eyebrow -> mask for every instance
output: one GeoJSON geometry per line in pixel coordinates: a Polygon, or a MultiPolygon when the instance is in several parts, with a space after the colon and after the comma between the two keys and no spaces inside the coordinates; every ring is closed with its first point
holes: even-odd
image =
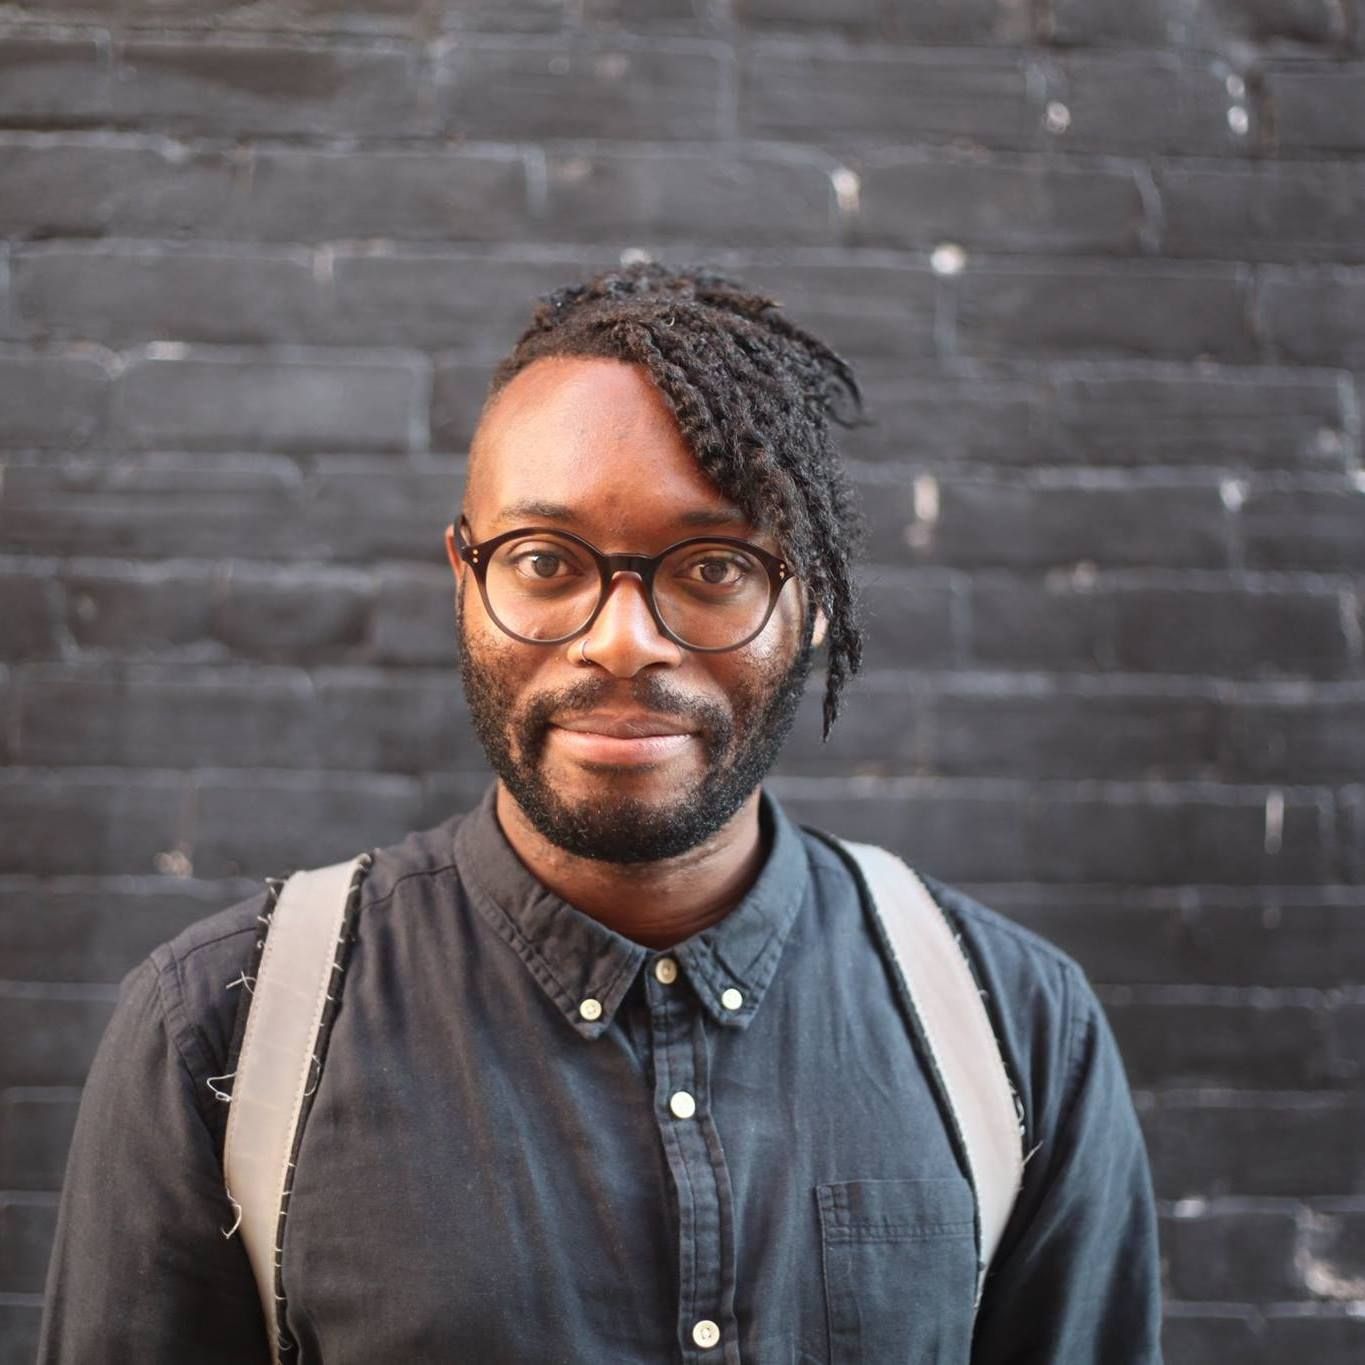
{"type": "MultiPolygon", "coordinates": [[[[515,523],[533,519],[571,524],[579,518],[569,505],[531,498],[519,500],[502,508],[496,519],[500,523],[515,523]]],[[[679,525],[689,527],[728,527],[748,524],[748,519],[740,508],[694,508],[679,513],[676,519],[679,525]]]]}

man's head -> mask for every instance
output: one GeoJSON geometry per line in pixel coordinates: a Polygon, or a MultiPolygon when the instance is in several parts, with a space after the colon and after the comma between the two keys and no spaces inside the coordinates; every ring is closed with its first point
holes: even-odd
{"type": "Polygon", "coordinates": [[[653,604],[641,576],[618,574],[587,631],[547,645],[513,637],[558,638],[580,622],[552,620],[545,602],[600,601],[591,551],[561,537],[513,542],[467,564],[448,535],[448,553],[459,580],[460,666],[475,727],[503,784],[540,834],[571,853],[618,862],[655,861],[693,848],[725,824],[762,781],[791,725],[810,665],[811,648],[829,636],[825,733],[834,720],[843,683],[858,668],[861,641],[850,571],[857,516],[827,428],[860,399],[848,366],[824,345],[788,323],[773,303],[715,275],[679,275],[644,265],[550,294],[509,357],[497,368],[473,444],[460,526],[466,545],[479,545],[515,529],[532,527],[579,537],[600,552],[653,555],[700,536],[747,542],[769,557],[704,544],[676,553],[657,570],[653,604]],[[755,635],[732,649],[690,650],[673,602],[701,600],[707,612],[736,612],[736,596],[772,611],[755,635]]]}

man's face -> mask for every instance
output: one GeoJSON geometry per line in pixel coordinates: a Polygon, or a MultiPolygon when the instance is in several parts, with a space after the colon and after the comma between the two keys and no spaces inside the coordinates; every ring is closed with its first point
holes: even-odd
{"type": "MultiPolygon", "coordinates": [[[[590,632],[559,645],[523,644],[504,633],[489,617],[475,582],[448,534],[447,551],[457,576],[461,674],[473,722],[495,771],[530,823],[549,841],[578,856],[624,863],[652,861],[685,853],[721,829],[750,797],[774,761],[792,722],[811,662],[802,583],[786,583],[764,631],[736,650],[710,654],[685,650],[658,631],[638,577],[620,574],[590,632]],[[640,737],[673,730],[661,740],[640,737]]],[[[534,362],[503,389],[479,426],[464,505],[468,538],[476,543],[521,526],[553,527],[580,535],[604,552],[657,553],[678,541],[703,534],[742,538],[779,553],[775,540],[751,524],[698,467],[665,402],[641,367],[600,358],[554,358],[534,362]]]]}

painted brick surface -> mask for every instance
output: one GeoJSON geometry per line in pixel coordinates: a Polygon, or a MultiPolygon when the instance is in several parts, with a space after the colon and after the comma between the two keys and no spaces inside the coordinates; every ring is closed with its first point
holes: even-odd
{"type": "Polygon", "coordinates": [[[963,0],[959,4],[792,0],[371,0],[267,6],[194,0],[19,2],[0,12],[0,1060],[0,1361],[31,1359],[65,1153],[82,1079],[121,979],[157,943],[278,874],[392,840],[472,803],[487,780],[456,679],[452,589],[441,545],[488,375],[542,291],[635,252],[725,265],[775,294],[859,367],[872,421],[844,441],[869,517],[867,672],[827,745],[812,689],[773,785],[800,818],[887,844],[1075,954],[1097,985],[1123,1051],[1152,1153],[1162,1220],[1170,1361],[1345,1364],[1365,1354],[1365,466],[1365,9],[1339,0],[963,0]]]}

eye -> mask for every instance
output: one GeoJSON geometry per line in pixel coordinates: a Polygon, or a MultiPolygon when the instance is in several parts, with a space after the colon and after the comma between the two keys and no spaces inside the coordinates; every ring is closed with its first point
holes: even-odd
{"type": "Polygon", "coordinates": [[[752,571],[753,565],[746,555],[713,552],[697,557],[684,567],[684,574],[709,587],[729,587],[739,585],[752,571]]]}
{"type": "Polygon", "coordinates": [[[571,575],[577,572],[577,567],[564,552],[556,548],[542,547],[520,547],[508,558],[515,571],[525,577],[546,581],[571,575]]]}

